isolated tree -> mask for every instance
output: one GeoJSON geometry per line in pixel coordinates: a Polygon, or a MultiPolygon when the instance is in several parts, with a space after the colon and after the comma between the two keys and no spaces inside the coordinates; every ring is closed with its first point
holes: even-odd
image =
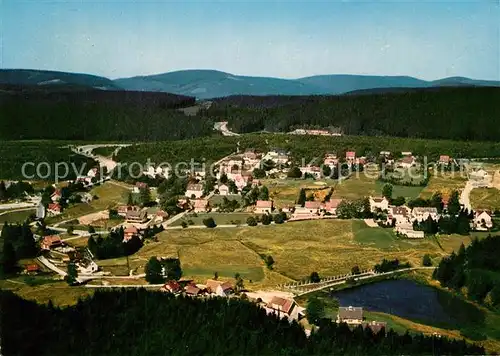
{"type": "Polygon", "coordinates": [[[306,201],[306,194],[305,189],[301,188],[299,194],[298,201],[297,199],[297,204],[302,206],[303,207],[306,201]]]}
{"type": "Polygon", "coordinates": [[[159,284],[163,282],[164,280],[162,272],[162,266],[160,262],[157,258],[158,257],[154,256],[150,258],[145,267],[146,281],[151,284],[159,284]]]}
{"type": "Polygon", "coordinates": [[[458,191],[453,191],[450,198],[448,202],[447,210],[449,214],[453,216],[457,215],[460,211],[461,208],[459,200],[459,195],[458,191]]]}
{"type": "Polygon", "coordinates": [[[273,218],[274,222],[277,224],[281,224],[285,222],[285,217],[286,217],[285,213],[281,212],[280,212],[276,214],[275,214],[273,218]]]}
{"type": "Polygon", "coordinates": [[[203,224],[208,228],[215,228],[216,226],[215,220],[211,217],[207,218],[202,220],[203,224]]]}
{"type": "Polygon", "coordinates": [[[442,199],[442,194],[439,192],[435,192],[432,196],[430,200],[430,205],[431,207],[435,207],[438,211],[438,213],[441,213],[443,209],[444,205],[442,199]]]}
{"type": "Polygon", "coordinates": [[[267,266],[269,269],[273,269],[273,265],[275,261],[274,260],[272,256],[270,255],[269,255],[265,258],[265,262],[267,266]]]}
{"type": "Polygon", "coordinates": [[[214,280],[218,280],[219,275],[217,271],[214,272],[214,277],[213,278],[214,280]]]}
{"type": "Polygon", "coordinates": [[[353,268],[352,266],[351,273],[354,275],[360,274],[360,269],[358,265],[355,265],[353,268]]]}
{"type": "Polygon", "coordinates": [[[256,221],[255,217],[251,216],[247,218],[247,222],[248,226],[257,226],[257,219],[256,221]]]}
{"type": "Polygon", "coordinates": [[[310,276],[310,280],[312,283],[316,283],[320,282],[320,277],[318,273],[319,272],[313,271],[310,276]]]}
{"type": "Polygon", "coordinates": [[[186,221],[182,221],[181,224],[182,228],[187,228],[188,227],[188,223],[186,221]]]}
{"type": "Polygon", "coordinates": [[[293,166],[295,167],[290,168],[287,175],[289,178],[300,178],[302,177],[302,173],[299,167],[293,166]]]}
{"type": "Polygon", "coordinates": [[[69,225],[66,231],[68,235],[72,235],[74,231],[74,227],[71,225],[70,227],[69,225]]]}
{"type": "Polygon", "coordinates": [[[269,191],[267,187],[266,186],[262,186],[262,188],[260,190],[258,198],[260,200],[268,200],[269,198],[269,191]]]}
{"type": "Polygon", "coordinates": [[[258,179],[265,178],[266,176],[266,171],[263,169],[259,168],[255,168],[252,173],[254,178],[258,179]]]}
{"type": "Polygon", "coordinates": [[[228,178],[226,173],[224,173],[220,176],[220,180],[219,178],[221,184],[227,184],[228,182],[228,178]]]}
{"type": "Polygon", "coordinates": [[[262,224],[264,225],[268,225],[270,224],[272,220],[272,216],[269,214],[264,214],[261,219],[262,224]]]}
{"type": "Polygon", "coordinates": [[[401,206],[405,204],[405,198],[403,196],[399,196],[393,199],[392,198],[391,204],[397,206],[401,206]]]}
{"type": "Polygon", "coordinates": [[[235,285],[236,289],[238,292],[244,289],[244,283],[243,279],[239,273],[236,273],[234,277],[236,281],[235,285]]]}
{"type": "Polygon", "coordinates": [[[152,200],[151,196],[151,192],[149,187],[145,187],[145,188],[140,189],[139,194],[141,204],[144,206],[148,205],[151,201],[152,200]]]}
{"type": "Polygon", "coordinates": [[[429,254],[425,254],[423,257],[423,261],[422,262],[423,266],[432,266],[432,260],[429,254]]]}
{"type": "Polygon", "coordinates": [[[331,177],[332,171],[331,167],[327,165],[323,165],[322,168],[322,173],[324,177],[331,177]]]}
{"type": "Polygon", "coordinates": [[[325,307],[323,301],[322,301],[316,297],[312,297],[308,300],[306,308],[306,314],[308,322],[312,324],[318,324],[321,319],[325,316],[325,307]]]}
{"type": "Polygon", "coordinates": [[[94,227],[90,225],[88,227],[88,233],[93,234],[96,232],[94,227]]]}
{"type": "Polygon", "coordinates": [[[128,195],[127,201],[127,205],[131,206],[134,205],[134,201],[133,200],[132,195],[130,192],[128,195]]]}
{"type": "Polygon", "coordinates": [[[163,267],[165,271],[165,275],[168,280],[179,280],[182,276],[182,271],[180,261],[178,258],[168,258],[161,261],[162,267],[163,267]]]}
{"type": "Polygon", "coordinates": [[[78,276],[78,272],[76,264],[74,262],[70,262],[67,266],[67,274],[65,277],[66,282],[70,285],[72,285],[76,283],[78,276]]]}
{"type": "Polygon", "coordinates": [[[385,183],[382,190],[382,195],[388,199],[392,199],[393,189],[393,185],[389,183],[385,183]]]}

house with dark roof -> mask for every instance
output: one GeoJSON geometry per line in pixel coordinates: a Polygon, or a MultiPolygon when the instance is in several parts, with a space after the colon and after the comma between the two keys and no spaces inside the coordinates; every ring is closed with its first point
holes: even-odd
{"type": "Polygon", "coordinates": [[[143,223],[147,221],[147,212],[144,210],[131,210],[133,211],[128,211],[126,214],[126,221],[129,223],[139,223],[139,224],[143,223]]]}
{"type": "Polygon", "coordinates": [[[183,290],[181,286],[177,281],[173,280],[172,280],[164,284],[160,289],[160,291],[167,292],[171,293],[176,294],[180,293],[183,290]]]}
{"type": "Polygon", "coordinates": [[[201,289],[197,287],[197,286],[193,284],[190,284],[186,286],[184,290],[186,294],[186,295],[193,296],[197,296],[201,294],[201,289]]]}
{"type": "Polygon", "coordinates": [[[364,329],[368,328],[371,329],[372,333],[375,334],[379,333],[382,329],[386,329],[387,325],[387,323],[385,322],[373,321],[369,321],[371,322],[364,322],[361,324],[363,328],[364,329]]]}
{"type": "Polygon", "coordinates": [[[363,308],[361,307],[354,307],[351,306],[347,307],[339,307],[337,318],[337,323],[341,323],[342,322],[346,323],[350,325],[358,325],[362,323],[363,321],[363,308]]]}

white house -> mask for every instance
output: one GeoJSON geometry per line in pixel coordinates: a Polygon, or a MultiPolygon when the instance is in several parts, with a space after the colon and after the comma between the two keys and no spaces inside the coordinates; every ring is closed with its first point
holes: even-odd
{"type": "Polygon", "coordinates": [[[220,184],[217,189],[218,189],[220,195],[225,195],[223,196],[229,195],[229,188],[228,186],[224,184],[220,184]]]}
{"type": "Polygon", "coordinates": [[[348,307],[339,307],[338,312],[337,319],[337,323],[341,323],[342,322],[346,323],[350,325],[358,325],[362,323],[363,321],[363,308],[361,307],[354,307],[350,306],[348,307]]]}
{"type": "Polygon", "coordinates": [[[378,210],[376,209],[379,209],[383,211],[388,210],[389,202],[386,198],[387,197],[370,197],[372,196],[369,197],[370,207],[371,211],[374,212],[378,210]]]}
{"type": "Polygon", "coordinates": [[[185,196],[190,198],[193,196],[197,199],[201,197],[203,194],[203,185],[201,184],[188,184],[185,196]]]}
{"type": "Polygon", "coordinates": [[[336,154],[332,153],[329,153],[325,154],[323,163],[324,165],[332,167],[337,165],[338,163],[338,159],[336,154]]]}
{"type": "Polygon", "coordinates": [[[321,167],[308,165],[304,167],[300,167],[300,170],[304,176],[306,174],[312,175],[315,179],[320,179],[322,176],[322,172],[320,168],[321,167]]]}
{"type": "Polygon", "coordinates": [[[410,155],[407,155],[397,162],[397,166],[403,168],[409,168],[415,165],[416,161],[414,156],[410,155]]]}
{"type": "Polygon", "coordinates": [[[298,218],[309,218],[314,216],[318,216],[320,212],[321,204],[319,201],[306,201],[304,205],[304,207],[300,206],[297,206],[293,214],[293,218],[297,219],[298,218]]]}
{"type": "Polygon", "coordinates": [[[411,214],[412,219],[410,220],[414,221],[416,220],[419,222],[426,220],[430,217],[434,220],[437,221],[439,217],[438,213],[437,208],[433,207],[414,207],[411,214]]]}
{"type": "Polygon", "coordinates": [[[46,212],[45,206],[43,204],[39,203],[37,206],[36,211],[36,218],[41,219],[45,218],[46,212]]]}
{"type": "Polygon", "coordinates": [[[273,209],[273,201],[269,201],[259,200],[256,203],[255,210],[253,211],[257,214],[260,214],[271,213],[273,209]]]}
{"type": "Polygon", "coordinates": [[[289,161],[289,157],[287,152],[285,150],[278,148],[272,148],[262,159],[263,161],[270,160],[274,162],[274,163],[278,165],[285,164],[289,161]]]}
{"type": "Polygon", "coordinates": [[[476,211],[474,215],[473,224],[475,229],[478,230],[483,230],[483,231],[493,227],[492,219],[490,214],[486,211],[476,211]]]}
{"type": "Polygon", "coordinates": [[[79,263],[77,264],[78,272],[84,274],[90,274],[98,271],[99,267],[98,266],[94,261],[89,261],[91,262],[79,263]]]}

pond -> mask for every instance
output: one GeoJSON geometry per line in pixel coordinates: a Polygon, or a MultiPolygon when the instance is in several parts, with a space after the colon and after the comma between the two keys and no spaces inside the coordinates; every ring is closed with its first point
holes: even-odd
{"type": "Polygon", "coordinates": [[[383,312],[425,324],[446,328],[460,329],[468,325],[483,325],[485,317],[483,312],[472,304],[466,302],[460,298],[441,290],[409,280],[389,280],[365,285],[332,293],[339,301],[341,306],[359,306],[369,311],[383,312]]]}

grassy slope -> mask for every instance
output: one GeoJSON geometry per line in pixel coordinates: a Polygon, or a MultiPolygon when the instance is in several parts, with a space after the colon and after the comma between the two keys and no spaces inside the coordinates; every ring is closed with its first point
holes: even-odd
{"type": "MultiPolygon", "coordinates": [[[[22,211],[12,211],[5,214],[0,215],[0,224],[3,224],[4,222],[13,223],[21,223],[25,221],[31,214],[35,213],[35,210],[24,210],[22,211]]],[[[1,214],[3,212],[1,211],[0,211],[1,214]]]]}

